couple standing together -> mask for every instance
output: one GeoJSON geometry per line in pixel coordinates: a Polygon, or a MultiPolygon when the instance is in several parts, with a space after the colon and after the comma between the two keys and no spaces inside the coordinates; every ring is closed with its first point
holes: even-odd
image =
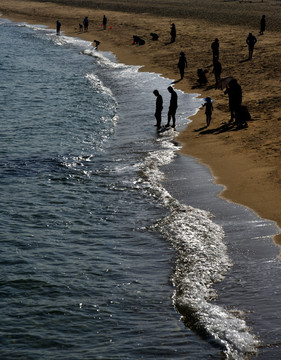
{"type": "MultiPolygon", "coordinates": [[[[171,119],[173,120],[172,128],[176,129],[175,128],[175,123],[176,121],[175,116],[177,108],[177,95],[173,88],[169,85],[168,90],[171,95],[170,103],[168,113],[168,121],[166,127],[169,127],[171,119]]],[[[156,97],[157,97],[156,102],[156,109],[155,114],[157,130],[161,130],[161,118],[163,107],[163,99],[158,90],[154,90],[153,92],[156,97]]]]}

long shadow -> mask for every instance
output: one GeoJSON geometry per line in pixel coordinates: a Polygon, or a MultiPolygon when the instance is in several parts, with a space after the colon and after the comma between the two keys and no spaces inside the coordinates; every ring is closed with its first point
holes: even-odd
{"type": "Polygon", "coordinates": [[[208,127],[206,126],[208,125],[205,126],[198,129],[195,129],[194,132],[200,132],[208,127]]]}
{"type": "Polygon", "coordinates": [[[197,85],[193,85],[192,88],[193,89],[200,89],[205,88],[206,85],[205,85],[195,84],[197,85]]]}
{"type": "Polygon", "coordinates": [[[229,131],[238,131],[243,129],[247,129],[248,126],[246,125],[240,125],[233,123],[223,123],[222,125],[214,129],[211,129],[203,130],[207,128],[207,126],[197,129],[194,130],[194,132],[200,132],[198,133],[202,135],[211,134],[218,134],[223,133],[229,131]]]}
{"type": "Polygon", "coordinates": [[[198,84],[197,85],[193,85],[192,88],[193,89],[203,89],[205,91],[209,91],[207,90],[214,89],[216,86],[216,84],[212,85],[208,85],[208,86],[201,84],[203,85],[198,84]]]}
{"type": "Polygon", "coordinates": [[[243,63],[251,60],[250,58],[246,58],[248,59],[240,60],[239,63],[243,63]]]}
{"type": "Polygon", "coordinates": [[[205,90],[208,91],[206,90],[214,89],[216,86],[216,84],[211,85],[207,86],[205,90]]]}
{"type": "Polygon", "coordinates": [[[183,80],[183,79],[180,78],[180,79],[174,81],[170,84],[175,84],[183,80]]]}
{"type": "Polygon", "coordinates": [[[171,44],[175,42],[176,41],[171,41],[169,42],[165,42],[164,45],[166,46],[171,44]]]}

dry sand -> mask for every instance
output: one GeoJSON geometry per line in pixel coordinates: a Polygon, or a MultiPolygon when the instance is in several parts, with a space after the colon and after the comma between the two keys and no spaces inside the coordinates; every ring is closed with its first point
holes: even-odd
{"type": "MultiPolygon", "coordinates": [[[[214,100],[214,110],[211,126],[205,132],[205,115],[202,109],[192,118],[192,122],[177,138],[183,145],[181,152],[193,156],[210,167],[217,183],[223,184],[225,188],[221,196],[251,208],[262,217],[275,221],[281,229],[281,113],[280,109],[281,71],[280,63],[281,43],[280,1],[241,1],[195,0],[147,1],[119,0],[89,1],[75,0],[58,0],[50,2],[13,0],[1,0],[0,9],[2,16],[13,20],[41,24],[54,28],[57,18],[62,22],[62,31],[71,36],[80,36],[86,40],[100,40],[100,51],[112,51],[120,62],[133,65],[144,65],[143,70],[160,73],[171,79],[179,79],[177,64],[180,51],[185,51],[189,63],[184,79],[174,86],[186,92],[200,93],[202,97],[211,96],[214,100]],[[214,76],[212,72],[212,59],[211,44],[216,37],[220,40],[220,59],[223,69],[222,76],[231,75],[237,79],[243,90],[243,104],[247,106],[252,116],[247,128],[238,130],[220,131],[222,123],[229,121],[228,98],[223,91],[214,89],[214,76]],[[245,40],[250,31],[258,38],[252,61],[247,61],[248,51],[245,40]],[[200,88],[196,86],[196,72],[198,68],[209,69],[207,86],[200,88]],[[89,31],[85,33],[79,32],[78,25],[86,15],[90,18],[89,31]],[[258,35],[260,18],[265,13],[268,24],[264,35],[258,35]],[[173,21],[176,25],[177,31],[176,43],[170,44],[170,25],[173,21]],[[132,35],[143,37],[147,42],[144,46],[132,45],[132,35]],[[107,30],[103,31],[101,26],[104,13],[109,20],[107,30]],[[150,41],[150,31],[160,35],[159,41],[150,41]]],[[[274,238],[277,243],[281,244],[281,234],[274,238]]]]}

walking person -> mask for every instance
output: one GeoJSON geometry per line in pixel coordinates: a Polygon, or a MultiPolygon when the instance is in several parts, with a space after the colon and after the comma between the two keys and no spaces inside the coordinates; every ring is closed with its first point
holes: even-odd
{"type": "Polygon", "coordinates": [[[168,113],[168,121],[166,127],[169,127],[171,119],[172,119],[173,123],[172,128],[176,129],[175,128],[176,118],[175,119],[176,111],[178,106],[177,102],[177,98],[178,98],[176,93],[172,87],[170,86],[169,85],[168,90],[171,95],[169,108],[168,113]]]}
{"type": "Polygon", "coordinates": [[[249,59],[248,57],[249,61],[251,58],[252,60],[253,54],[254,47],[257,41],[256,37],[251,33],[250,32],[246,40],[247,45],[248,43],[249,55],[249,59]]]}
{"type": "Polygon", "coordinates": [[[153,93],[156,97],[156,107],[155,114],[157,130],[160,130],[161,128],[161,119],[163,107],[163,99],[158,90],[154,90],[153,93]]]}
{"type": "Polygon", "coordinates": [[[176,28],[174,23],[171,24],[171,29],[170,33],[171,37],[171,43],[175,42],[176,36],[176,28]]]}
{"type": "Polygon", "coordinates": [[[184,75],[184,71],[187,66],[187,61],[185,55],[185,54],[186,53],[182,52],[181,51],[180,56],[178,63],[178,67],[180,72],[181,80],[183,79],[184,75]]]}

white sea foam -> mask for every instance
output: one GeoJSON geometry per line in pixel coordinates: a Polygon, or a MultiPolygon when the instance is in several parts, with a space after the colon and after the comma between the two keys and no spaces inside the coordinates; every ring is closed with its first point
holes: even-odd
{"type": "Polygon", "coordinates": [[[165,175],[160,171],[160,167],[170,163],[175,155],[175,151],[179,149],[166,138],[159,139],[163,149],[149,153],[141,167],[141,178],[145,191],[149,192],[171,211],[169,215],[155,223],[149,230],[161,233],[163,237],[170,241],[177,252],[177,258],[172,280],[175,287],[173,302],[176,308],[181,315],[184,323],[199,334],[220,346],[223,350],[227,359],[244,359],[246,354],[255,352],[258,342],[250,332],[241,312],[228,310],[211,302],[217,295],[212,285],[223,279],[224,275],[231,266],[231,262],[227,254],[227,250],[224,240],[224,230],[213,221],[211,213],[182,204],[171,196],[160,184],[165,175]]]}

